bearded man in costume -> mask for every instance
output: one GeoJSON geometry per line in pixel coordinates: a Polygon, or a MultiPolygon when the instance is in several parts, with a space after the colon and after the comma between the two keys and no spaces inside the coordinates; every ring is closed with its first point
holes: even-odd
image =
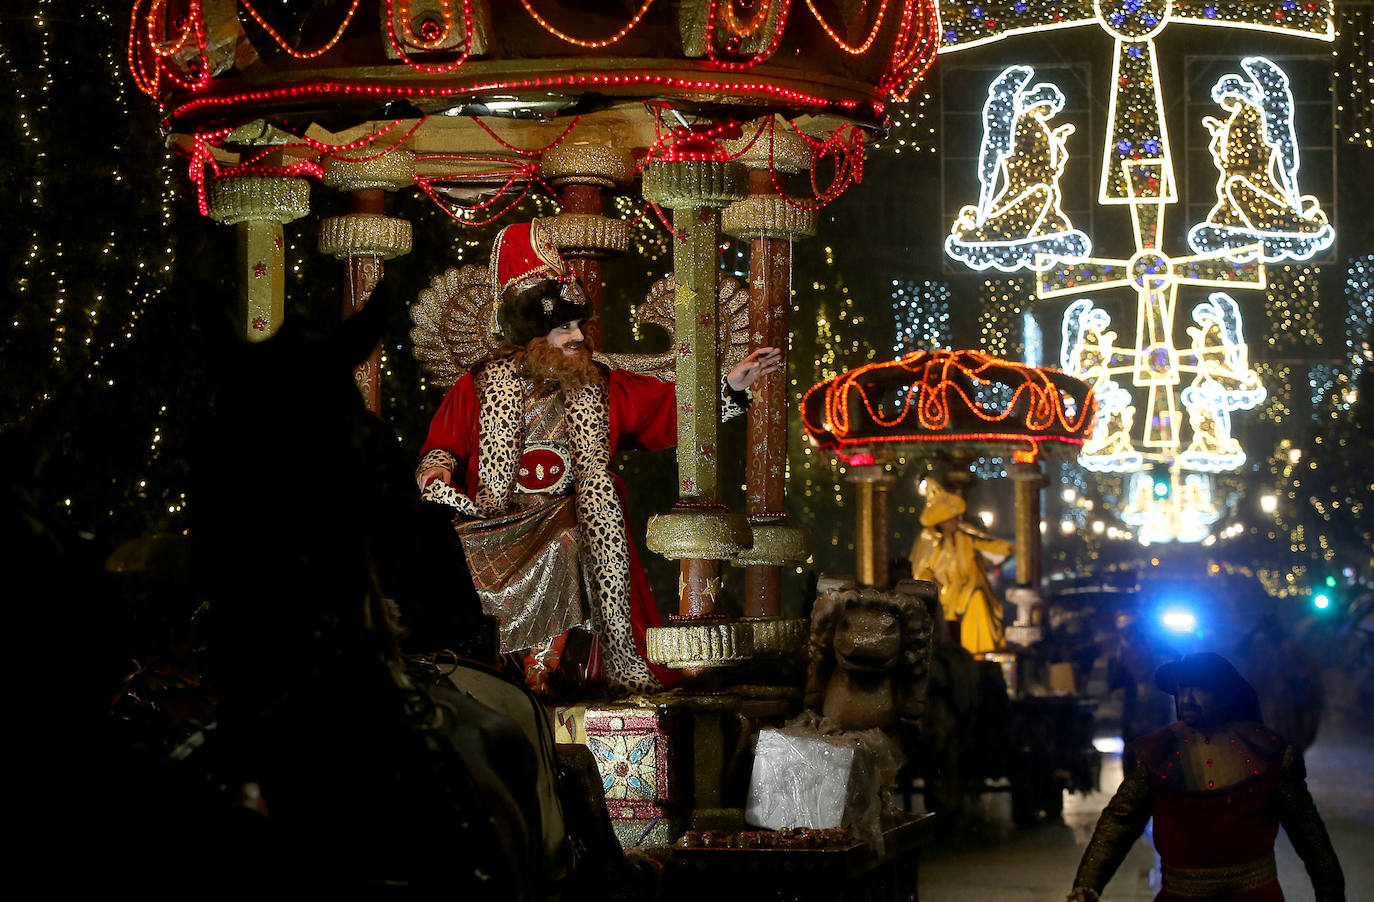
{"type": "Polygon", "coordinates": [[[999,563],[1013,552],[1013,544],[987,534],[960,519],[966,510],[966,503],[961,497],[945,490],[931,478],[926,483],[926,502],[919,519],[922,527],[909,555],[913,578],[934,580],[938,585],[940,599],[947,623],[959,623],[959,642],[973,655],[1006,649],[1002,602],[994,594],[979,555],[985,555],[994,563],[999,563]]]}
{"type": "MultiPolygon", "coordinates": [[[[581,328],[593,311],[581,286],[537,221],[504,227],[493,245],[490,274],[502,349],[458,379],[435,414],[416,476],[424,498],[456,507],[455,523],[484,607],[498,621],[501,650],[534,690],[553,697],[580,694],[595,677],[597,654],[587,654],[588,625],[607,686],[613,695],[652,692],[677,677],[645,661],[645,629],[660,623],[628,526],[624,483],[610,471],[617,450],[659,450],[675,446],[677,438],[675,387],[658,379],[606,367],[594,361],[581,328]]],[[[750,354],[721,381],[725,419],[748,407],[747,387],[780,367],[781,352],[763,347],[750,354]]]]}
{"type": "Polygon", "coordinates": [[[1284,897],[1277,879],[1273,847],[1281,824],[1308,871],[1318,902],[1344,902],[1343,874],[1328,835],[1306,785],[1302,753],[1261,723],[1257,693],[1230,663],[1218,655],[1205,651],[1162,666],[1155,676],[1160,689],[1175,696],[1179,721],[1138,740],[1126,765],[1125,779],[1103,812],[1079,866],[1069,902],[1094,902],[1152,816],[1154,844],[1162,862],[1162,888],[1154,902],[1280,902],[1284,897]]]}

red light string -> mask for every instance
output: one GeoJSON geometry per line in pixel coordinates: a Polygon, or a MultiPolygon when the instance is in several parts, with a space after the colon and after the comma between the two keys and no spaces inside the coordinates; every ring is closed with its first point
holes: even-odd
{"type": "Polygon", "coordinates": [[[642,85],[708,92],[771,96],[800,105],[824,109],[837,107],[848,110],[858,106],[861,101],[850,99],[830,99],[764,82],[727,82],[643,73],[628,74],[590,74],[551,76],[435,87],[410,86],[392,83],[343,83],[330,81],[312,82],[285,87],[190,99],[172,111],[172,118],[182,117],[198,111],[288,99],[323,98],[352,95],[377,97],[442,98],[493,91],[577,87],[617,87],[642,85]]]}
{"type": "MultiPolygon", "coordinates": [[[[458,59],[449,63],[426,64],[412,60],[396,34],[394,13],[396,0],[386,0],[386,36],[397,56],[405,65],[415,71],[426,74],[448,74],[457,70],[468,60],[471,50],[474,28],[470,0],[461,0],[464,38],[461,52],[458,59]]],[[[437,39],[415,45],[421,48],[436,46],[446,40],[452,28],[450,0],[444,0],[444,8],[445,27],[444,31],[437,39]]],[[[406,0],[401,0],[405,9],[409,9],[406,0]]],[[[412,33],[409,25],[407,21],[407,32],[412,33]]]]}
{"type": "Polygon", "coordinates": [[[582,118],[580,114],[575,117],[563,132],[549,144],[542,148],[529,150],[517,147],[501,137],[479,117],[471,117],[473,121],[485,131],[500,145],[511,151],[524,156],[539,156],[562,143],[579,123],[582,118]]]}
{"type": "MultiPolygon", "coordinates": [[[[442,45],[448,40],[452,32],[454,19],[451,0],[440,0],[440,13],[443,24],[430,36],[415,33],[410,8],[409,0],[399,0],[400,19],[404,27],[404,35],[406,42],[423,51],[442,49],[442,45]]],[[[427,19],[421,26],[422,30],[427,26],[435,23],[427,19]]]]}
{"type": "Polygon", "coordinates": [[[435,177],[417,178],[415,184],[449,216],[461,225],[470,226],[484,226],[496,221],[514,209],[527,195],[535,179],[534,174],[537,164],[531,163],[513,170],[505,182],[494,196],[471,207],[460,207],[462,214],[455,212],[453,206],[440,196],[431,185],[435,182],[453,180],[449,177],[435,177]],[[526,180],[519,193],[503,207],[483,219],[472,219],[473,212],[483,210],[496,204],[523,176],[526,180]]]}
{"type": "Polygon", "coordinates": [[[740,29],[733,10],[733,0],[711,0],[706,27],[706,39],[709,61],[713,67],[727,71],[741,71],[752,67],[770,58],[781,42],[790,10],[791,0],[765,0],[751,25],[745,30],[740,29]],[[777,25],[772,39],[766,48],[746,61],[732,62],[719,59],[716,54],[716,10],[722,1],[725,5],[732,35],[726,42],[727,47],[732,40],[740,40],[753,34],[768,18],[772,2],[782,2],[777,25]]]}
{"type": "Polygon", "coordinates": [[[163,10],[166,0],[150,0],[140,28],[140,9],[144,0],[135,0],[131,13],[128,61],[131,74],[137,87],[146,94],[155,97],[160,88],[163,76],[179,87],[194,92],[208,85],[211,75],[206,46],[206,29],[200,0],[191,0],[181,26],[180,36],[169,44],[159,38],[159,31],[165,20],[163,10]],[[173,69],[170,61],[185,48],[193,36],[199,56],[185,65],[191,80],[185,79],[173,69]]]}
{"type": "MultiPolygon", "coordinates": [[[[156,97],[164,81],[193,94],[202,91],[211,81],[203,0],[188,0],[187,12],[172,25],[180,31],[175,39],[163,40],[158,36],[167,23],[167,0],[135,0],[130,14],[129,68],[140,91],[156,97]],[[175,61],[194,40],[197,55],[181,72],[175,61]]],[[[450,74],[461,68],[470,57],[475,24],[471,0],[439,0],[442,22],[418,35],[410,19],[411,0],[386,0],[385,35],[397,58],[408,68],[423,74],[450,74]],[[451,38],[460,15],[463,40],[456,59],[440,63],[425,63],[414,58],[412,51],[435,51],[451,38]]],[[[791,0],[764,0],[749,20],[741,20],[733,0],[712,0],[707,15],[707,66],[719,72],[741,72],[771,58],[779,46],[791,14],[791,0]],[[725,44],[755,35],[773,15],[773,2],[782,4],[776,15],[776,27],[768,46],[745,60],[732,61],[718,57],[718,30],[730,30],[725,44]]],[[[859,101],[834,101],[771,84],[737,83],[643,74],[575,75],[494,82],[439,89],[393,87],[396,96],[441,97],[460,93],[517,88],[648,85],[698,90],[763,94],[810,106],[854,108],[859,101]]],[[[879,95],[903,102],[930,67],[938,44],[938,15],[933,0],[902,0],[899,26],[886,67],[877,84],[879,95]]],[[[317,48],[305,50],[292,46],[250,0],[239,0],[241,6],[283,52],[298,60],[316,59],[334,48],[355,19],[362,0],[352,0],[333,35],[317,48]]],[[[608,38],[587,41],[565,33],[536,10],[531,0],[520,0],[530,17],[550,34],[570,44],[593,51],[618,42],[644,18],[654,0],[645,0],[627,24],[608,38]]],[[[815,20],[842,52],[861,56],[872,49],[888,17],[893,0],[881,0],[865,41],[851,45],[831,26],[813,0],[805,0],[815,20]]],[[[383,94],[368,85],[317,84],[293,94],[287,89],[244,93],[241,99],[266,100],[295,96],[359,93],[383,94]]],[[[235,98],[204,98],[216,106],[234,102],[235,98]]],[[[178,115],[200,108],[192,101],[178,108],[178,115]]]]}

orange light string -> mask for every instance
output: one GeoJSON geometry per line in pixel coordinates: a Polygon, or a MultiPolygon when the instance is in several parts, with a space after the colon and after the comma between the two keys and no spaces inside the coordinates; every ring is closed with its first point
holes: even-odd
{"type": "Polygon", "coordinates": [[[290,45],[253,5],[249,0],[238,0],[239,3],[273,40],[283,52],[297,59],[306,60],[317,58],[332,49],[338,42],[351,22],[362,0],[354,0],[349,8],[334,35],[322,47],[309,51],[302,51],[290,45]]]}
{"type": "Polygon", "coordinates": [[[868,50],[876,39],[888,8],[890,0],[882,0],[876,15],[871,32],[863,43],[856,46],[848,44],[829,24],[816,6],[814,0],[805,0],[817,22],[840,49],[852,55],[861,55],[868,50]]]}
{"type": "Polygon", "coordinates": [[[529,0],[521,0],[522,4],[531,17],[550,34],[568,43],[587,49],[597,49],[611,45],[619,41],[635,27],[648,11],[654,0],[646,0],[629,22],[619,31],[610,37],[605,39],[592,41],[576,38],[561,31],[537,12],[529,0]]]}

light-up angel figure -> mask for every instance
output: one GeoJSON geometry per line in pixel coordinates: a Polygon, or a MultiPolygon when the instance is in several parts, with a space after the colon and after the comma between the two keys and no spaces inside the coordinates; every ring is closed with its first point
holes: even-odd
{"type": "Polygon", "coordinates": [[[1063,320],[1063,341],[1061,345],[1061,365],[1064,372],[1082,379],[1091,385],[1099,404],[1092,435],[1084,444],[1078,460],[1086,469],[1124,471],[1140,468],[1143,462],[1143,455],[1133,447],[1130,435],[1135,415],[1135,407],[1130,393],[1111,377],[1117,372],[1129,372],[1132,368],[1131,355],[1115,347],[1117,333],[1109,330],[1110,318],[1106,311],[1093,305],[1089,299],[1079,299],[1069,306],[1063,320]]]}
{"type": "Polygon", "coordinates": [[[1209,149],[1218,170],[1217,201],[1204,222],[1191,227],[1187,243],[1198,252],[1238,249],[1259,243],[1264,262],[1307,259],[1331,245],[1335,232],[1314,196],[1301,194],[1297,180],[1299,165],[1297,142],[1292,120],[1293,99],[1286,73],[1263,57],[1246,57],[1240,62],[1246,75],[1225,74],[1212,88],[1211,98],[1231,114],[1224,121],[1208,116],[1203,120],[1212,137],[1209,149]]]}
{"type": "Polygon", "coordinates": [[[1091,242],[1085,233],[1074,228],[1061,209],[1059,182],[1068,158],[1066,143],[1075,126],[1066,124],[1051,128],[1048,121],[1064,107],[1064,96],[1056,85],[1041,82],[1028,87],[1035,70],[1026,66],[1009,66],[991,83],[983,110],[984,134],[979,156],[980,195],[977,205],[964,205],[945,242],[946,253],[979,271],[994,266],[1005,273],[1021,269],[1044,270],[1056,259],[1081,259],[1091,251],[1091,242]]]}
{"type": "Polygon", "coordinates": [[[1182,390],[1180,399],[1187,410],[1193,434],[1192,442],[1179,456],[1179,463],[1186,468],[1217,472],[1235,468],[1244,462],[1245,455],[1238,441],[1231,436],[1230,412],[1237,409],[1251,409],[1265,399],[1266,391],[1255,371],[1249,367],[1238,305],[1229,295],[1218,292],[1210,295],[1209,300],[1195,307],[1191,316],[1197,325],[1187,327],[1196,375],[1192,384],[1182,390]]]}

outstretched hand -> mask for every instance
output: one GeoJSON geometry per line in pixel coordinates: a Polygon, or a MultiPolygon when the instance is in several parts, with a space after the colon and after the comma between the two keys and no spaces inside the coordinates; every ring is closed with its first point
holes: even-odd
{"type": "Polygon", "coordinates": [[[739,392],[750,387],[760,378],[780,369],[782,364],[782,352],[779,348],[765,347],[755,350],[729,371],[725,379],[730,387],[739,392]]]}
{"type": "Polygon", "coordinates": [[[422,493],[431,481],[440,481],[451,485],[452,475],[451,471],[447,468],[437,466],[426,469],[417,476],[417,484],[422,493]]]}

